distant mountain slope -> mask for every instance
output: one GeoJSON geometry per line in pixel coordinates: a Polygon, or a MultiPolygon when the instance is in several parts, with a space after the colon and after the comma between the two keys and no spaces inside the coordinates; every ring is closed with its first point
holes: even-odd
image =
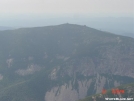
{"type": "Polygon", "coordinates": [[[100,93],[103,87],[107,89],[124,84],[134,82],[134,38],[126,37],[105,32],[84,26],[69,24],[62,24],[62,25],[42,27],[28,28],[22,28],[14,30],[0,31],[0,101],[72,101],[80,99],[93,94],[100,93]]]}
{"type": "Polygon", "coordinates": [[[121,35],[128,36],[134,38],[134,32],[132,33],[124,33],[121,35]]]}
{"type": "MultiPolygon", "coordinates": [[[[105,98],[126,98],[127,100],[127,98],[131,101],[133,101],[134,99],[134,83],[130,84],[124,85],[108,90],[107,90],[105,94],[100,93],[100,94],[93,95],[84,99],[78,101],[106,101],[105,98]],[[116,89],[120,90],[119,91],[123,90],[124,92],[125,93],[121,93],[121,92],[117,94],[113,94],[112,92],[114,89],[115,93],[117,90],[116,89]]],[[[119,101],[118,99],[117,101],[119,101]]]]}
{"type": "Polygon", "coordinates": [[[0,30],[9,30],[14,29],[10,27],[0,26],[0,30]]]}

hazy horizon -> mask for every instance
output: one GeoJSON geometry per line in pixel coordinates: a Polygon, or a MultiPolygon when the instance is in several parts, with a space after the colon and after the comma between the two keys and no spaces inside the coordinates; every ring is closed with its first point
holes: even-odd
{"type": "Polygon", "coordinates": [[[1,0],[0,3],[0,26],[15,27],[15,28],[26,27],[34,27],[45,26],[56,25],[65,23],[69,23],[82,25],[86,25],[90,27],[98,29],[112,32],[117,33],[134,33],[134,1],[132,0],[100,0],[102,1],[96,0],[78,0],[80,1],[72,0],[67,0],[69,1],[63,0],[9,0],[11,1],[5,0],[1,0]]]}
{"type": "MultiPolygon", "coordinates": [[[[88,19],[89,18],[97,18],[112,17],[116,18],[125,17],[133,18],[134,20],[134,1],[132,0],[100,0],[102,1],[96,0],[66,0],[21,0],[1,0],[0,3],[0,26],[8,26],[10,27],[15,26],[19,26],[23,27],[28,25],[29,26],[40,26],[44,25],[44,26],[49,24],[44,23],[44,24],[40,21],[42,20],[44,21],[56,19],[57,20],[61,23],[66,23],[66,21],[72,23],[72,18],[73,20],[73,21],[84,18],[88,19]],[[61,22],[60,20],[64,20],[63,19],[65,20],[61,22]],[[30,22],[31,24],[31,25],[29,24],[30,22]],[[71,18],[71,22],[70,20],[71,18]]],[[[51,24],[57,24],[55,22],[51,24]]]]}

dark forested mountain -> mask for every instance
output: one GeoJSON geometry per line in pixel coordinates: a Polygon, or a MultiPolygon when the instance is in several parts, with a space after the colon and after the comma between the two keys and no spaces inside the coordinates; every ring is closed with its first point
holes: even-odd
{"type": "Polygon", "coordinates": [[[22,28],[14,30],[0,31],[0,101],[74,101],[85,97],[93,94],[100,93],[103,88],[109,89],[120,85],[134,82],[134,39],[129,37],[122,36],[97,30],[86,26],[75,25],[71,24],[62,24],[62,25],[42,27],[26,28],[22,28]]]}

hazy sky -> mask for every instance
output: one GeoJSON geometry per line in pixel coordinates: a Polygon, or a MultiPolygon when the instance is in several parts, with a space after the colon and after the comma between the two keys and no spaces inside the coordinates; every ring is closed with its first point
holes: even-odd
{"type": "Polygon", "coordinates": [[[105,30],[111,28],[115,30],[115,29],[122,30],[122,32],[133,32],[134,26],[134,0],[0,0],[0,26],[21,27],[45,26],[49,25],[53,25],[65,23],[72,23],[84,25],[95,28],[99,29],[103,29],[105,30]]]}
{"type": "Polygon", "coordinates": [[[29,14],[52,15],[62,15],[67,14],[65,15],[72,14],[87,15],[104,16],[133,16],[134,12],[134,0],[0,0],[0,16],[4,16],[24,14],[31,15],[29,14]]]}

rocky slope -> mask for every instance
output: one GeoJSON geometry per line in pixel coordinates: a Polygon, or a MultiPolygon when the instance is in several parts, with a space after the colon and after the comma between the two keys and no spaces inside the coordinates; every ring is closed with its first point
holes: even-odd
{"type": "MultiPolygon", "coordinates": [[[[121,100],[120,101],[124,101],[126,99],[125,101],[128,101],[129,100],[130,101],[134,101],[134,83],[130,84],[124,85],[108,90],[107,90],[105,94],[101,93],[99,94],[93,95],[84,99],[78,101],[103,101],[107,99],[108,98],[112,98],[110,99],[114,98],[123,99],[121,100]],[[120,92],[116,94],[112,93],[114,89],[115,91],[115,92],[119,90],[120,91],[123,90],[124,92],[125,93],[120,92]],[[117,88],[118,90],[116,90],[117,88]]],[[[118,101],[120,100],[116,100],[118,101]]]]}

